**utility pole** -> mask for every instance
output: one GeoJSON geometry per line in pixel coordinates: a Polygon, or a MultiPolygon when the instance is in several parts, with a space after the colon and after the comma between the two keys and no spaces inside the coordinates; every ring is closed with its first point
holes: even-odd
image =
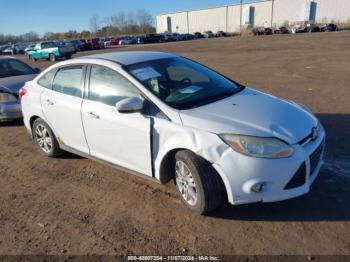
{"type": "Polygon", "coordinates": [[[271,15],[271,29],[273,27],[273,23],[274,9],[274,0],[272,0],[272,4],[271,15]]]}
{"type": "Polygon", "coordinates": [[[187,31],[188,35],[190,31],[189,18],[189,11],[187,11],[187,31]]]}
{"type": "Polygon", "coordinates": [[[243,0],[240,0],[240,36],[242,33],[242,14],[243,0]]]}
{"type": "Polygon", "coordinates": [[[226,9],[226,27],[225,31],[227,34],[228,30],[228,7],[229,7],[227,4],[226,9]]]}

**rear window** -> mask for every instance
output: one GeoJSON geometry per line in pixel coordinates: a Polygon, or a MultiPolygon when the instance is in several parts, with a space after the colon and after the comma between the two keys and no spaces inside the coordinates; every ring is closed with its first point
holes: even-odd
{"type": "Polygon", "coordinates": [[[57,70],[52,70],[42,76],[38,81],[37,83],[41,86],[46,88],[51,89],[52,85],[52,81],[54,74],[56,71],[57,70]]]}
{"type": "Polygon", "coordinates": [[[14,76],[32,74],[36,74],[35,70],[26,64],[19,60],[15,59],[1,59],[0,62],[0,78],[14,76]]]}

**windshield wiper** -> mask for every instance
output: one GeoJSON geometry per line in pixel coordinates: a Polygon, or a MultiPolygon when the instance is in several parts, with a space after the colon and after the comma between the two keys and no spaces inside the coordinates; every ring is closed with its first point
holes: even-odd
{"type": "Polygon", "coordinates": [[[200,101],[192,106],[191,107],[191,108],[195,108],[212,103],[213,103],[220,100],[224,99],[231,96],[237,92],[226,92],[216,96],[207,98],[207,99],[200,101]]]}

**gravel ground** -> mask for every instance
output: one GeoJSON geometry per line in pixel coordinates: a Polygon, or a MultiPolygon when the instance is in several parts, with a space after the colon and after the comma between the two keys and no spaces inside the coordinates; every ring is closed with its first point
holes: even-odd
{"type": "MultiPolygon", "coordinates": [[[[0,255],[37,254],[84,255],[88,254],[111,255],[142,254],[269,255],[291,254],[308,255],[350,255],[350,101],[350,32],[275,36],[210,39],[193,41],[117,48],[98,51],[107,52],[126,50],[151,50],[172,52],[194,59],[223,73],[241,83],[278,96],[305,104],[312,109],[325,126],[328,135],[325,164],[309,194],[296,199],[277,203],[240,206],[224,206],[207,217],[190,214],[180,203],[173,184],[159,185],[78,156],[67,154],[58,159],[48,159],[38,153],[21,122],[0,123],[0,255]]],[[[43,69],[51,65],[47,60],[32,64],[43,69]]],[[[94,52],[82,52],[77,55],[86,55],[94,52]]],[[[30,62],[27,58],[20,56],[26,62],[30,62]]]]}

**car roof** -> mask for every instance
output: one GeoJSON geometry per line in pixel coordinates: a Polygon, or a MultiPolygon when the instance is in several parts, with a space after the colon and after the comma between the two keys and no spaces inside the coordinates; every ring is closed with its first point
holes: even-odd
{"type": "Polygon", "coordinates": [[[142,51],[120,51],[118,52],[106,53],[100,54],[96,54],[88,56],[82,57],[80,58],[99,59],[103,59],[111,61],[113,61],[119,64],[128,66],[129,65],[148,61],[166,58],[176,57],[176,55],[167,53],[160,52],[142,51]]]}

